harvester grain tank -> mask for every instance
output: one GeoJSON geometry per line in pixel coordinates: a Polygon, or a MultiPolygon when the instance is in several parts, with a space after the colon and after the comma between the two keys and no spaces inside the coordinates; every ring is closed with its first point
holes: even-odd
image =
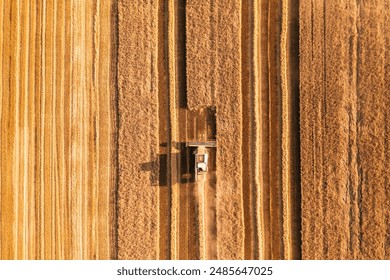
{"type": "Polygon", "coordinates": [[[206,141],[204,142],[189,142],[187,143],[187,147],[194,147],[196,148],[194,152],[195,168],[194,172],[195,176],[195,181],[199,181],[198,180],[200,176],[205,176],[208,170],[209,156],[209,152],[208,148],[215,148],[216,146],[216,142],[214,141],[206,141]]]}

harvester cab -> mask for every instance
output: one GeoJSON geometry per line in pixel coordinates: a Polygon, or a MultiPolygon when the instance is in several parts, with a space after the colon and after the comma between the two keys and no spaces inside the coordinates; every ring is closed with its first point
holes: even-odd
{"type": "Polygon", "coordinates": [[[195,162],[195,168],[194,172],[195,176],[195,181],[199,181],[198,180],[200,176],[205,176],[208,170],[209,154],[208,148],[212,147],[216,147],[216,142],[214,141],[208,141],[204,142],[189,142],[187,143],[187,147],[194,147],[196,148],[193,154],[194,154],[195,162]]]}

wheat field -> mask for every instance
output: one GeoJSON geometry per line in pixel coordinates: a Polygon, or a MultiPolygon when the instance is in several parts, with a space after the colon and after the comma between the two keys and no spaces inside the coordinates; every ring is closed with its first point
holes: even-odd
{"type": "Polygon", "coordinates": [[[390,259],[390,208],[388,120],[390,107],[389,0],[355,1],[337,0],[149,0],[145,1],[113,0],[0,0],[0,259],[355,259],[390,259]],[[195,176],[195,148],[188,143],[208,142],[208,171],[195,176]]]}

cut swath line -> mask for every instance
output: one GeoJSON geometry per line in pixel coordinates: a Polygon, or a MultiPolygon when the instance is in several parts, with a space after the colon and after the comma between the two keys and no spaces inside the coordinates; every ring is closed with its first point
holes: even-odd
{"type": "Polygon", "coordinates": [[[288,60],[287,53],[288,55],[287,46],[288,20],[288,0],[282,0],[282,23],[280,45],[281,80],[282,100],[282,168],[282,188],[283,210],[283,232],[284,254],[285,259],[291,259],[291,239],[290,232],[291,228],[290,213],[290,204],[289,200],[290,196],[289,189],[290,183],[289,172],[290,164],[289,160],[290,156],[290,148],[289,115],[290,117],[289,106],[290,100],[287,76],[287,66],[288,60]]]}
{"type": "Polygon", "coordinates": [[[171,189],[171,216],[170,259],[179,259],[179,254],[178,250],[179,244],[179,229],[180,231],[179,223],[180,215],[179,211],[180,205],[180,187],[178,183],[178,177],[179,164],[178,159],[176,156],[177,150],[174,144],[178,142],[177,104],[176,83],[176,59],[175,52],[176,54],[175,35],[175,6],[173,2],[168,2],[167,7],[167,47],[168,72],[169,110],[169,121],[168,151],[169,171],[168,184],[171,189]]]}

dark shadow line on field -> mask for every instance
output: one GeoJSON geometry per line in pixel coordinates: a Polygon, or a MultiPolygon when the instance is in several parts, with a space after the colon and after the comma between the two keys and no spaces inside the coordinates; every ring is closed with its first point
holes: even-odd
{"type": "Polygon", "coordinates": [[[178,95],[178,102],[179,108],[187,109],[187,64],[186,43],[187,39],[186,32],[186,0],[177,2],[176,13],[177,17],[176,18],[177,23],[176,38],[176,65],[178,74],[176,78],[177,79],[178,95]]]}
{"type": "Polygon", "coordinates": [[[112,219],[113,224],[111,228],[112,242],[113,242],[111,250],[111,259],[118,259],[118,223],[119,207],[118,203],[119,181],[120,170],[119,167],[119,141],[118,143],[119,135],[119,123],[120,119],[119,104],[118,72],[118,66],[119,30],[118,1],[113,1],[111,7],[111,50],[112,48],[111,57],[111,69],[110,73],[111,77],[112,111],[113,116],[112,149],[112,161],[113,165],[112,180],[112,196],[111,200],[112,204],[112,219]]]}
{"type": "MultiPolygon", "coordinates": [[[[168,186],[168,166],[167,162],[168,160],[168,156],[167,152],[162,154],[158,154],[154,160],[146,162],[140,164],[140,170],[143,172],[150,172],[150,185],[154,187],[164,187],[168,186]]],[[[176,178],[176,176],[172,176],[171,180],[171,184],[179,183],[184,184],[194,182],[194,174],[187,171],[188,170],[194,170],[194,160],[189,160],[190,166],[188,167],[184,164],[180,165],[181,170],[180,174],[180,178],[176,178]]],[[[172,147],[180,152],[169,154],[171,159],[180,157],[180,162],[187,162],[187,155],[192,156],[194,148],[192,147],[186,147],[186,142],[174,142],[174,141],[170,143],[172,147]],[[186,153],[187,149],[189,149],[190,153],[186,153]]],[[[159,145],[162,147],[167,147],[168,143],[163,143],[159,145]]]]}
{"type": "Polygon", "coordinates": [[[296,241],[294,245],[292,259],[302,259],[302,238],[301,234],[302,230],[302,220],[301,216],[302,212],[301,205],[302,207],[301,178],[301,169],[300,122],[300,76],[299,53],[299,28],[300,30],[299,21],[299,4],[292,0],[289,0],[289,13],[288,17],[289,21],[289,30],[290,30],[288,38],[290,63],[289,76],[288,78],[290,82],[291,118],[291,149],[296,153],[292,153],[291,164],[294,183],[293,186],[296,186],[295,192],[293,198],[296,204],[293,210],[293,217],[295,217],[293,232],[296,241]]]}

